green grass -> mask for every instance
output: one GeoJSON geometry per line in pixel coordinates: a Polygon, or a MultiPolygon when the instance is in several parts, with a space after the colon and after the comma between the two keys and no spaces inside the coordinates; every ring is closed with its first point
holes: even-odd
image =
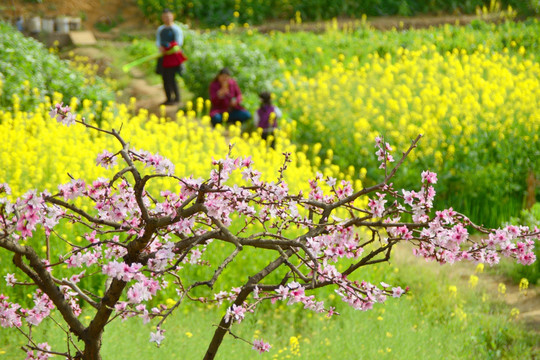
{"type": "MultiPolygon", "coordinates": [[[[478,288],[472,289],[447,266],[437,271],[437,266],[412,265],[408,262],[400,262],[400,266],[380,266],[373,272],[386,275],[380,279],[393,279],[394,283],[405,283],[412,287],[409,295],[401,299],[389,299],[385,305],[376,305],[373,311],[361,312],[349,308],[336,297],[328,302],[337,306],[342,315],[329,319],[296,306],[288,307],[281,304],[265,306],[253,314],[247,316],[243,323],[233,326],[234,333],[251,341],[255,333],[272,344],[271,353],[256,355],[248,344],[227,336],[218,353],[218,359],[284,359],[289,358],[322,359],[533,359],[539,355],[537,347],[540,336],[527,330],[511,316],[511,309],[503,303],[503,296],[489,295],[481,289],[482,277],[478,288]],[[290,349],[291,337],[299,338],[299,349],[290,349]],[[450,285],[457,285],[457,294],[449,290],[450,285]]],[[[141,319],[131,319],[125,322],[115,321],[105,329],[103,347],[103,358],[120,360],[136,358],[158,359],[201,359],[225,308],[203,307],[189,306],[181,309],[165,323],[166,339],[159,350],[149,340],[152,324],[143,325],[141,319]]],[[[23,338],[12,329],[0,331],[0,353],[7,359],[21,359],[20,346],[24,344],[23,338]]],[[[51,345],[65,346],[65,336],[49,322],[33,331],[42,342],[45,337],[51,345]]],[[[332,291],[324,291],[329,296],[332,291]]]]}

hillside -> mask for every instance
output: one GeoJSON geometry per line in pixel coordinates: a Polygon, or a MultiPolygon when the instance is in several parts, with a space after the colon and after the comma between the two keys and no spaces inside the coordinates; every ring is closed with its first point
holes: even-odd
{"type": "Polygon", "coordinates": [[[96,24],[101,23],[107,25],[117,25],[124,29],[138,29],[145,26],[151,26],[146,20],[144,16],[137,6],[134,0],[106,0],[69,1],[65,0],[49,0],[37,3],[20,0],[7,1],[2,12],[4,17],[8,19],[15,19],[19,16],[26,18],[37,16],[53,18],[58,16],[81,17],[83,28],[89,30],[94,30],[96,24]]]}
{"type": "MultiPolygon", "coordinates": [[[[23,0],[10,0],[6,5],[0,6],[2,17],[9,21],[21,16],[28,18],[35,16],[53,18],[60,16],[81,17],[83,29],[94,31],[97,36],[110,38],[123,33],[147,33],[156,27],[148,21],[137,5],[135,0],[88,0],[84,2],[61,0],[49,0],[45,2],[35,3],[23,0]],[[110,29],[110,33],[102,33],[98,29],[110,29]]],[[[445,24],[467,24],[476,19],[477,15],[463,15],[445,14],[447,15],[406,17],[398,16],[374,17],[368,18],[369,23],[376,29],[384,30],[401,27],[406,28],[423,28],[445,24]]],[[[319,31],[325,28],[328,21],[312,22],[305,22],[297,25],[285,20],[268,21],[257,27],[262,32],[273,30],[296,30],[319,31]]],[[[181,22],[191,23],[185,19],[177,19],[181,22]]],[[[341,26],[348,21],[340,21],[341,26]]]]}

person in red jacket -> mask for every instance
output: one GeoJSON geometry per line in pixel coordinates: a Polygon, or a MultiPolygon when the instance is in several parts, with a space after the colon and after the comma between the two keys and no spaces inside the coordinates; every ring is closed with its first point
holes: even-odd
{"type": "Polygon", "coordinates": [[[239,87],[236,81],[232,78],[230,70],[227,68],[222,68],[211,83],[209,89],[211,104],[210,114],[212,125],[214,126],[219,123],[223,123],[223,115],[226,111],[229,114],[228,121],[233,123],[237,121],[244,123],[251,118],[251,114],[241,105],[242,99],[242,95],[239,87]]]}
{"type": "Polygon", "coordinates": [[[158,29],[156,33],[156,44],[163,55],[158,61],[158,65],[156,70],[162,77],[167,100],[162,105],[173,105],[179,103],[180,99],[178,84],[176,80],[176,73],[181,74],[182,70],[182,63],[187,59],[180,49],[183,43],[183,34],[180,28],[174,24],[174,16],[170,9],[164,9],[162,15],[163,24],[158,29]]]}

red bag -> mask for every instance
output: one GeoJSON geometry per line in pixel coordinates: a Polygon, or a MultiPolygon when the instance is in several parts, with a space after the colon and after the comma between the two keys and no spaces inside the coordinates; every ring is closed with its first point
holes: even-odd
{"type": "MultiPolygon", "coordinates": [[[[179,66],[184,62],[188,59],[187,58],[183,53],[181,50],[178,51],[171,54],[165,54],[163,57],[163,67],[165,68],[169,68],[179,66]]],[[[172,41],[166,51],[172,50],[175,46],[179,45],[174,41],[172,41]]]]}

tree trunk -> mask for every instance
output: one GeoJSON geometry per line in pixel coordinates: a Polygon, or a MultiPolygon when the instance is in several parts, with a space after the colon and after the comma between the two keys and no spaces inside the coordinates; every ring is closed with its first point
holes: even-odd
{"type": "Polygon", "coordinates": [[[527,192],[525,208],[528,209],[532,208],[532,207],[536,202],[536,188],[540,183],[537,179],[536,180],[535,173],[531,170],[530,169],[528,174],[527,181],[527,192]]]}
{"type": "MultiPolygon", "coordinates": [[[[225,316],[223,316],[218,327],[215,332],[210,344],[205,355],[204,360],[213,360],[215,357],[224,337],[232,324],[232,319],[230,319],[228,323],[225,320],[225,316]]],[[[234,302],[237,306],[241,306],[245,300],[252,291],[244,287],[234,302]]]]}
{"type": "MultiPolygon", "coordinates": [[[[234,305],[241,306],[253,290],[254,286],[258,284],[261,280],[280,266],[285,262],[285,257],[280,256],[255,275],[249,278],[247,282],[242,289],[234,302],[234,305]]],[[[223,316],[219,325],[215,332],[210,344],[205,355],[204,360],[213,360],[215,357],[224,337],[232,324],[232,319],[227,324],[225,321],[225,316],[223,316]]],[[[288,250],[284,253],[288,256],[292,255],[292,250],[288,250]]]]}
{"type": "Polygon", "coordinates": [[[100,333],[98,337],[93,339],[89,339],[88,341],[85,341],[85,346],[83,355],[83,359],[86,360],[101,360],[100,350],[101,350],[102,341],[101,337],[102,333],[100,333]]]}

